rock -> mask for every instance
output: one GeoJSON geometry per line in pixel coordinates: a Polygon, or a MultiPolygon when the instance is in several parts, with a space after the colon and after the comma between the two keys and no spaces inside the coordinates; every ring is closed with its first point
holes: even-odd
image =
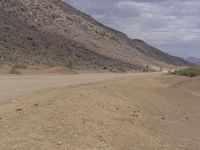
{"type": "Polygon", "coordinates": [[[160,118],[163,120],[165,120],[165,117],[160,118]]]}
{"type": "Polygon", "coordinates": [[[62,142],[60,141],[56,144],[58,145],[62,145],[62,142]]]}
{"type": "Polygon", "coordinates": [[[34,108],[35,107],[39,106],[39,104],[34,104],[34,108]]]}
{"type": "Polygon", "coordinates": [[[16,111],[22,111],[24,109],[20,108],[17,108],[16,111]]]}

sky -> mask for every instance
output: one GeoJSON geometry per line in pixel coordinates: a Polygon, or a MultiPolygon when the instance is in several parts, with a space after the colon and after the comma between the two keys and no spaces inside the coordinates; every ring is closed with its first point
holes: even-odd
{"type": "Polygon", "coordinates": [[[78,9],[88,14],[100,22],[108,26],[123,32],[131,38],[136,38],[141,39],[154,46],[168,53],[181,57],[185,57],[192,56],[200,58],[200,0],[64,0],[68,3],[78,9]]]}

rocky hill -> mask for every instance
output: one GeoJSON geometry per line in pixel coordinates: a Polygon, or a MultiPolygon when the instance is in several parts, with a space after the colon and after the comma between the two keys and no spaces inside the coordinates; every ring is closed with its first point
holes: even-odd
{"type": "Polygon", "coordinates": [[[135,39],[135,40],[129,38],[124,34],[101,24],[89,16],[81,12],[60,0],[0,0],[0,63],[13,64],[19,63],[34,64],[63,64],[67,59],[72,58],[75,67],[80,68],[110,68],[123,67],[133,69],[141,69],[145,66],[163,67],[182,66],[187,66],[192,64],[180,58],[169,55],[147,44],[143,41],[135,39]]]}

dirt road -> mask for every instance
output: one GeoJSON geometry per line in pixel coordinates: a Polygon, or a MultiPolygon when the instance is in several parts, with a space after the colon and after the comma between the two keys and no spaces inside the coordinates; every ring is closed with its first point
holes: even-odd
{"type": "Polygon", "coordinates": [[[1,77],[1,82],[0,89],[7,93],[0,97],[12,97],[14,92],[16,101],[8,102],[0,105],[0,149],[7,150],[25,150],[29,149],[46,150],[200,150],[200,99],[199,94],[200,78],[195,78],[195,84],[192,83],[193,79],[182,77],[168,76],[159,74],[85,74],[84,75],[35,77],[31,76],[21,77],[1,77]],[[3,87],[10,89],[10,93],[6,91],[3,87]],[[196,91],[192,90],[194,86],[196,91]]]}
{"type": "Polygon", "coordinates": [[[13,75],[7,76],[0,76],[0,103],[11,102],[9,101],[14,101],[20,97],[28,94],[46,89],[49,89],[57,87],[73,86],[76,85],[87,84],[105,81],[130,76],[130,74],[122,74],[102,73],[89,73],[91,74],[84,73],[86,74],[66,75],[29,75],[11,76],[13,75]]]}

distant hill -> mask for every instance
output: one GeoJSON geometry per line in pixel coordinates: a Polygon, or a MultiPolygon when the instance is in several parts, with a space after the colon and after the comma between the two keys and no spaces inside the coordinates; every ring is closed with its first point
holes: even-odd
{"type": "Polygon", "coordinates": [[[200,66],[200,58],[191,57],[187,57],[186,60],[187,61],[199,66],[200,66]]]}
{"type": "Polygon", "coordinates": [[[180,58],[172,56],[153,47],[141,40],[128,38],[125,34],[105,26],[101,24],[89,16],[83,13],[60,0],[0,0],[0,63],[13,64],[17,63],[38,64],[63,64],[67,59],[72,58],[75,67],[80,68],[117,68],[121,67],[138,70],[146,66],[162,67],[183,66],[188,66],[192,64],[180,58]]]}

